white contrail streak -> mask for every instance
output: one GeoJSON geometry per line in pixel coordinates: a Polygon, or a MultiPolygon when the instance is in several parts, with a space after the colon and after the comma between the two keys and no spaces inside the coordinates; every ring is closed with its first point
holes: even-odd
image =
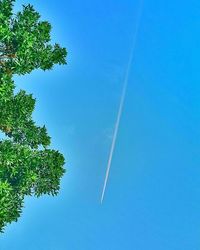
{"type": "Polygon", "coordinates": [[[143,0],[141,0],[136,23],[136,27],[133,38],[133,43],[128,63],[123,84],[122,94],[121,96],[120,103],[117,116],[117,120],[116,120],[114,132],[112,142],[109,156],[106,173],[104,182],[103,189],[101,197],[101,204],[103,201],[104,197],[108,179],[111,165],[116,142],[117,137],[118,133],[119,127],[120,122],[123,109],[125,97],[127,89],[129,75],[135,49],[137,37],[139,29],[141,18],[142,11],[143,5],[143,0]]]}

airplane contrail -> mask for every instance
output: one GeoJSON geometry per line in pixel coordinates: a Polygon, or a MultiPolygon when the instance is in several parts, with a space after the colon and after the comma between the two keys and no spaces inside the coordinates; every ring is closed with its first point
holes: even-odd
{"type": "Polygon", "coordinates": [[[141,0],[140,3],[137,20],[136,23],[136,28],[133,37],[133,43],[130,54],[129,60],[128,62],[124,80],[123,85],[122,93],[121,97],[115,125],[113,137],[110,152],[107,167],[104,183],[101,198],[101,204],[102,204],[104,197],[108,179],[111,165],[116,142],[117,137],[118,133],[119,127],[120,122],[123,109],[125,97],[127,89],[129,75],[135,49],[137,37],[139,29],[141,18],[143,6],[143,0],[141,0]]]}

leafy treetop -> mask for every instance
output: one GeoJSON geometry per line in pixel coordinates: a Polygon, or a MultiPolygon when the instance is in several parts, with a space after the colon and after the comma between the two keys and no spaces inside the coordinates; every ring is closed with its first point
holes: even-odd
{"type": "Polygon", "coordinates": [[[51,39],[50,36],[51,26],[49,22],[45,21],[40,21],[40,14],[34,10],[33,6],[29,5],[23,5],[23,10],[19,12],[15,15],[12,12],[14,0],[1,0],[0,4],[0,68],[1,72],[7,72],[11,74],[20,74],[18,75],[29,73],[35,69],[40,69],[44,70],[51,69],[54,64],[65,64],[67,52],[65,48],[61,48],[59,44],[52,45],[49,43],[51,39]]]}
{"type": "Polygon", "coordinates": [[[65,160],[62,154],[56,150],[49,149],[51,139],[48,134],[45,126],[41,127],[37,126],[31,117],[35,107],[35,100],[31,94],[27,94],[23,89],[14,94],[15,85],[11,77],[15,74],[22,75],[30,72],[35,69],[41,69],[46,70],[52,68],[54,64],[66,64],[66,59],[67,52],[65,48],[61,48],[57,43],[53,46],[49,43],[51,39],[50,37],[51,25],[45,21],[40,21],[40,16],[31,5],[23,6],[23,10],[15,15],[13,9],[14,0],[0,0],[0,130],[5,134],[6,138],[0,141],[0,232],[4,231],[5,226],[13,221],[17,221],[22,211],[25,195],[31,195],[40,196],[44,194],[57,195],[60,187],[60,180],[65,172],[64,166],[65,160]]]}

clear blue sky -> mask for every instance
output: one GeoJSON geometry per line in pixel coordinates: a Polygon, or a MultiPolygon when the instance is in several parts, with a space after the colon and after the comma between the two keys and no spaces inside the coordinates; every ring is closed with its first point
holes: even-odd
{"type": "Polygon", "coordinates": [[[53,40],[68,48],[68,65],[55,68],[50,72],[35,71],[30,75],[15,78],[18,88],[22,88],[33,94],[37,101],[34,117],[39,125],[45,124],[52,138],[52,147],[61,150],[67,159],[67,173],[62,180],[61,190],[58,197],[26,198],[24,211],[19,221],[7,227],[4,235],[0,236],[0,250],[184,250],[200,250],[200,94],[200,0],[183,1],[177,0],[172,1],[144,0],[144,9],[135,52],[134,63],[131,68],[128,89],[109,181],[103,205],[100,205],[100,199],[114,124],[118,107],[122,84],[131,46],[131,38],[135,28],[137,11],[139,0],[110,0],[94,1],[88,0],[25,1],[17,0],[16,9],[23,3],[32,3],[41,14],[43,19],[49,20],[53,26],[52,34],[53,40]]]}

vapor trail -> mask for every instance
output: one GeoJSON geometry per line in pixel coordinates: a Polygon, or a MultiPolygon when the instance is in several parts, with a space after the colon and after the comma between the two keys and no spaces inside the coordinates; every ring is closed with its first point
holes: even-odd
{"type": "Polygon", "coordinates": [[[110,152],[107,167],[104,183],[101,198],[101,204],[103,201],[104,197],[108,179],[111,165],[112,161],[113,154],[115,147],[117,137],[122,113],[127,89],[129,75],[135,49],[137,37],[139,29],[141,19],[143,4],[143,0],[141,0],[140,3],[136,24],[136,28],[133,37],[133,42],[127,67],[123,84],[122,94],[121,97],[115,125],[113,137],[110,152]]]}

